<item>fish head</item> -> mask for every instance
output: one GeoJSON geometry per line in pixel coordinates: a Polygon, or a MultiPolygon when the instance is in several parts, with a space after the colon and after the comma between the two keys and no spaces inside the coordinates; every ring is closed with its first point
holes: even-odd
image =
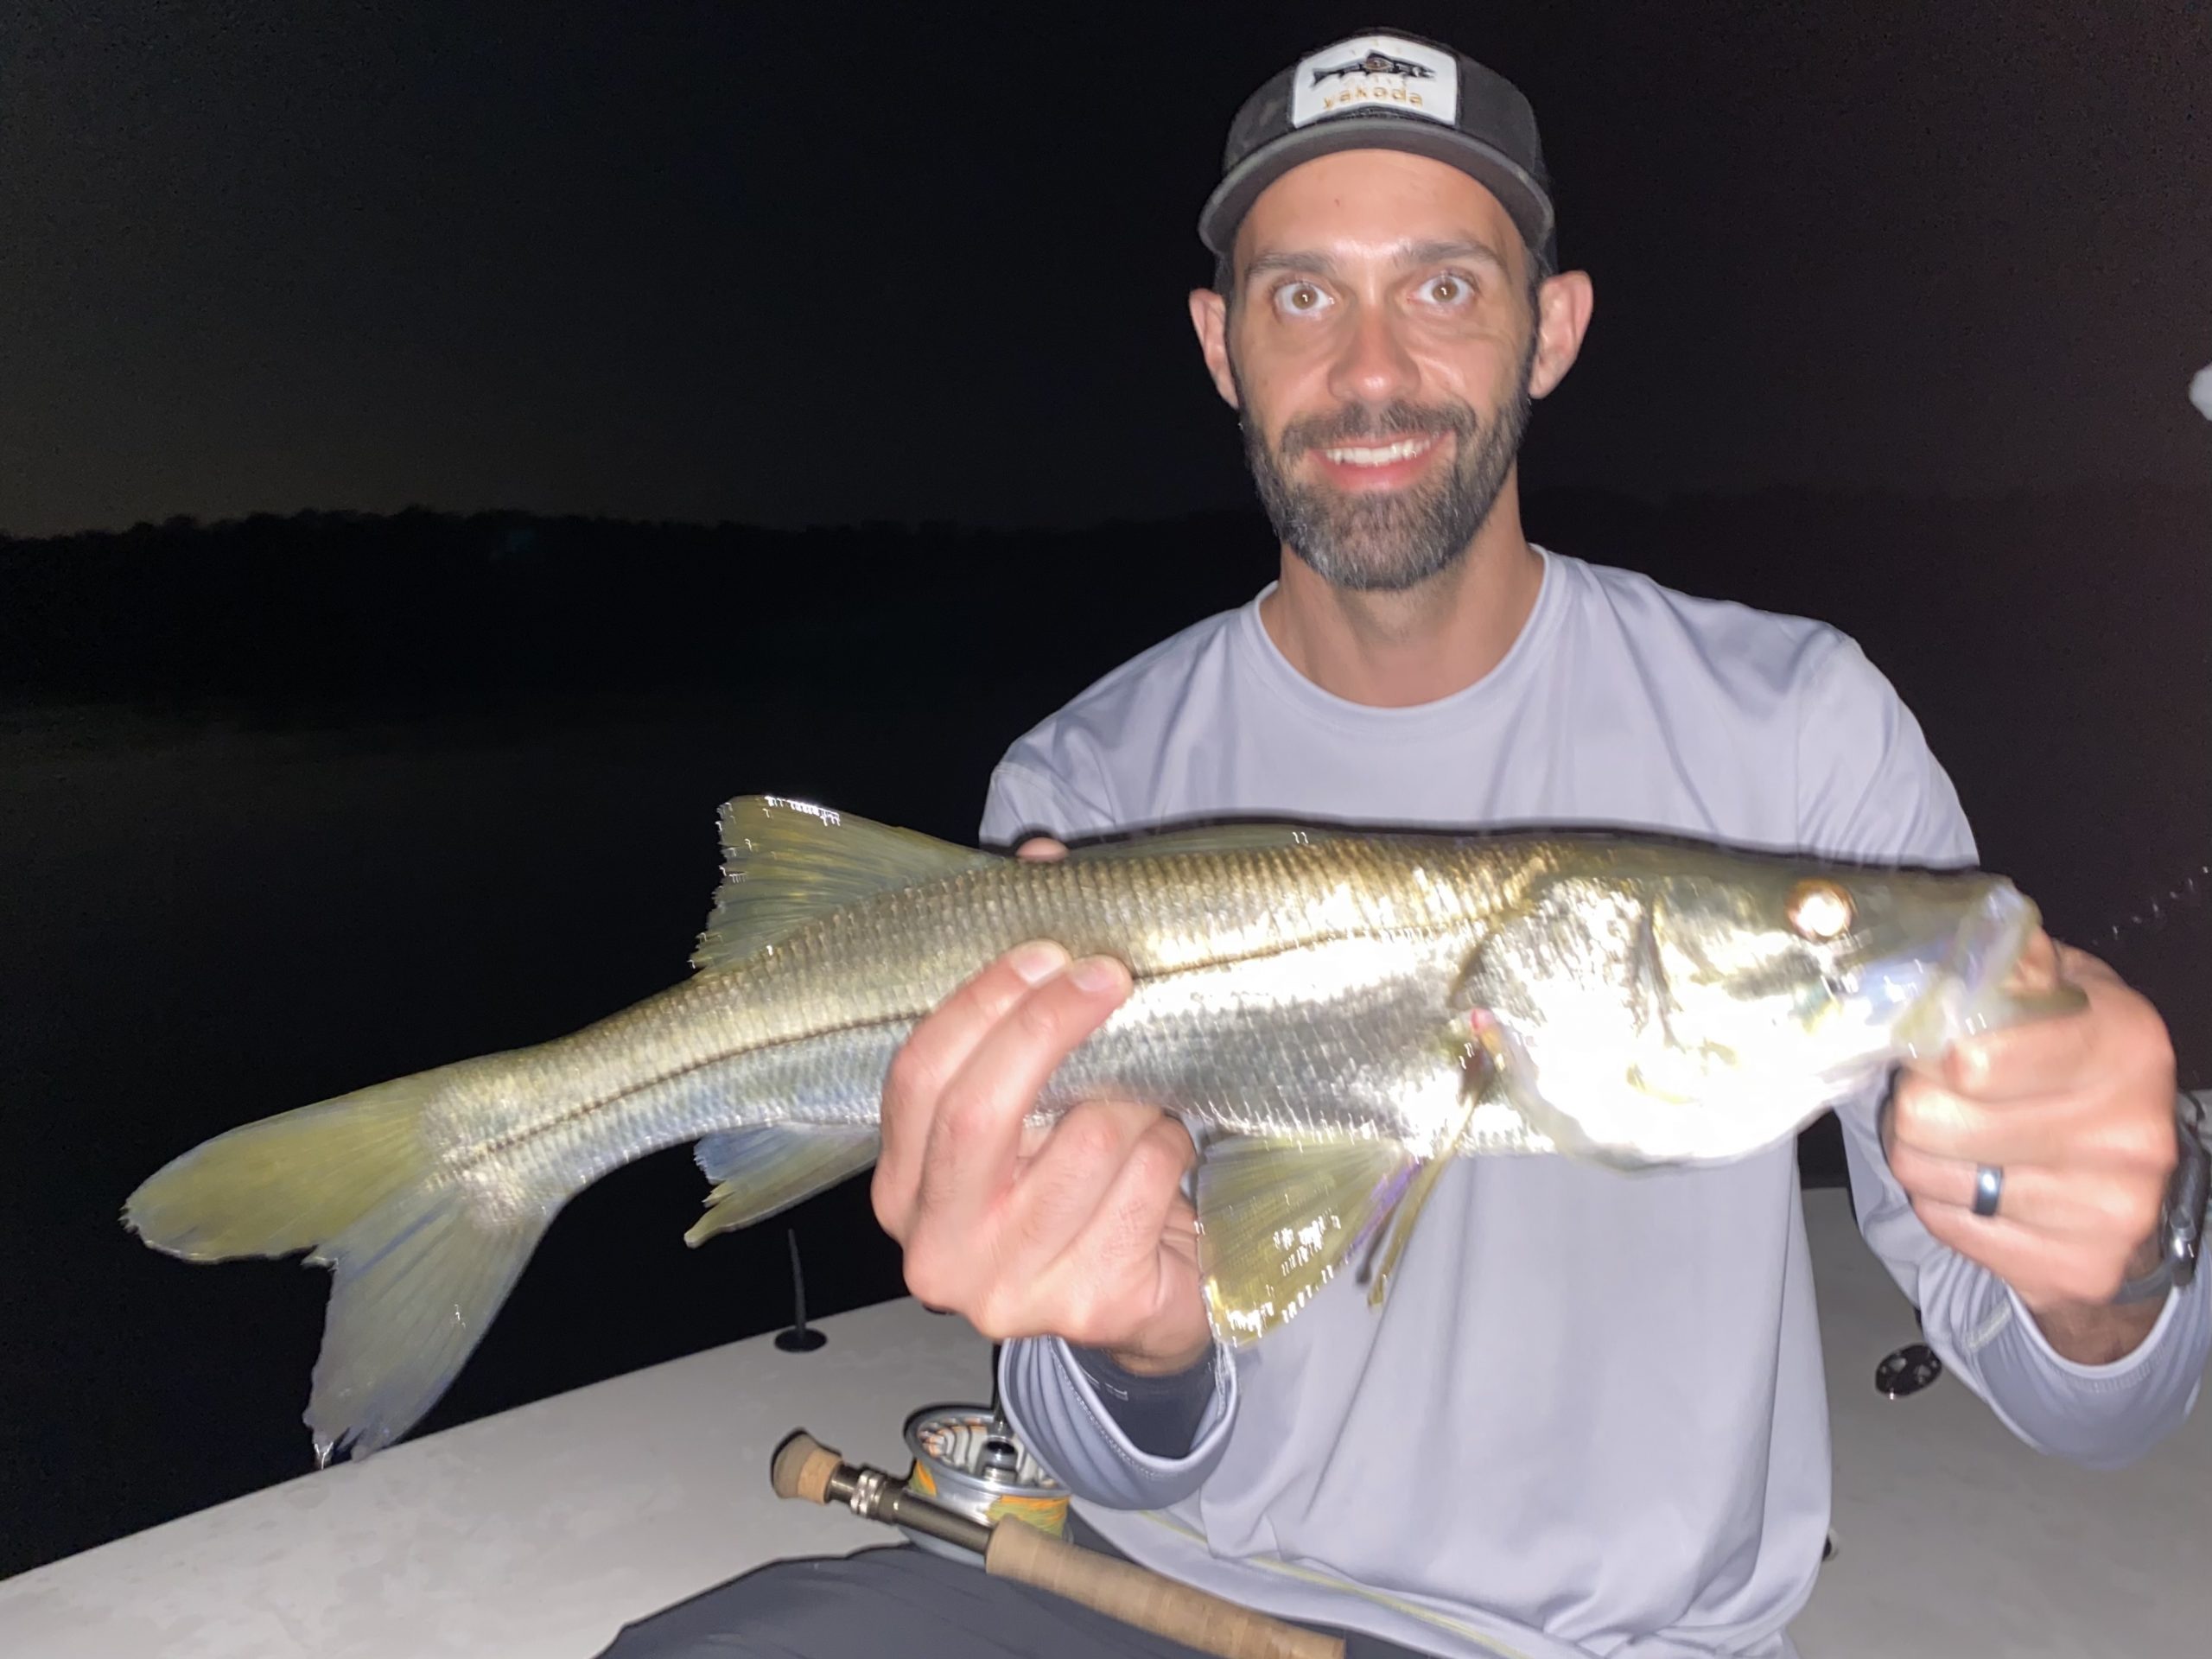
{"type": "Polygon", "coordinates": [[[2004,878],[1980,872],[1924,872],[1718,855],[1564,873],[1541,888],[1525,911],[1484,941],[1461,986],[1462,1005],[1473,1017],[1495,1020],[1498,1080],[1527,1116],[1563,1147],[1622,1165],[1712,1161],[1740,1156],[1790,1136],[1824,1109],[1885,1078],[1891,1067],[2054,1006],[2023,997],[2007,984],[2040,920],[2036,906],[2004,878]]]}
{"type": "Polygon", "coordinates": [[[1978,872],[1951,874],[1786,866],[1721,877],[1678,877],[1653,883],[1637,898],[1649,917],[1652,956],[1633,967],[1656,975],[1655,1001],[1668,1016],[1645,1039],[1696,1050],[1712,1067],[1739,1066],[1765,1076],[1840,1076],[1854,1080],[1871,1068],[1937,1054],[1961,1038],[2012,1021],[2023,1006],[2007,985],[2041,919],[2036,906],[2005,878],[1978,872]]]}

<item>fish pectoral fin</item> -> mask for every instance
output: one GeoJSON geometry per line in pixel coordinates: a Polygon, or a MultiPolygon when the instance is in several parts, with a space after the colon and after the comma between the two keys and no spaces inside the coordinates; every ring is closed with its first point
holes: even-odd
{"type": "Polygon", "coordinates": [[[694,1154],[706,1177],[716,1183],[708,1198],[706,1213],[685,1233],[686,1244],[696,1247],[716,1234],[754,1224],[831,1186],[868,1166],[878,1156],[880,1138],[873,1128],[847,1129],[777,1125],[725,1131],[704,1137],[697,1144],[694,1154]]]}
{"type": "Polygon", "coordinates": [[[828,912],[862,899],[1000,861],[999,855],[781,798],[750,795],[726,803],[720,815],[725,873],[691,962],[702,972],[728,967],[780,940],[828,912]]]}
{"type": "Polygon", "coordinates": [[[1233,1347],[1248,1344],[1294,1317],[1391,1211],[1421,1161],[1392,1141],[1304,1142],[1234,1135],[1210,1145],[1198,1170],[1197,1196],[1198,1260],[1211,1322],[1218,1338],[1233,1347]]]}
{"type": "Polygon", "coordinates": [[[1486,1100],[1503,1100],[1540,1133],[1554,1134],[1559,1116],[1540,1089],[1535,1063],[1511,1027],[1487,1009],[1478,1006],[1465,1015],[1467,1048],[1464,1068],[1467,1084],[1464,1099],[1469,1115],[1486,1100]]]}

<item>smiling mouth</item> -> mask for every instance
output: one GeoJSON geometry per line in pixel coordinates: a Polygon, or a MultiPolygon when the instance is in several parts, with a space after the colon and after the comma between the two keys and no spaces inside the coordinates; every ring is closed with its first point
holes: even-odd
{"type": "Polygon", "coordinates": [[[1386,445],[1351,445],[1325,447],[1319,451],[1329,461],[1341,467],[1381,467],[1398,464],[1422,455],[1439,441],[1436,435],[1431,434],[1406,438],[1386,445]]]}

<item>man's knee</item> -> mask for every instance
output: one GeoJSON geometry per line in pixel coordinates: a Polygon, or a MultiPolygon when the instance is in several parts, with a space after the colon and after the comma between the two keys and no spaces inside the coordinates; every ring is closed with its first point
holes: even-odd
{"type": "Polygon", "coordinates": [[[868,1548],[851,1556],[798,1559],[772,1563],[625,1626],[600,1659],[731,1659],[742,1655],[777,1656],[777,1659],[842,1659],[846,1656],[891,1647],[916,1659],[977,1650],[973,1629],[964,1629],[996,1586],[978,1566],[949,1560],[912,1548],[868,1548]]]}

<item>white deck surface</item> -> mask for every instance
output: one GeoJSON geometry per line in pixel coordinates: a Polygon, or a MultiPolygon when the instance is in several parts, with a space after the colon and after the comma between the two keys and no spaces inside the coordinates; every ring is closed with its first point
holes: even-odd
{"type": "MultiPolygon", "coordinates": [[[[797,1426],[853,1457],[903,1474],[902,1421],[924,1404],[988,1400],[988,1349],[963,1323],[900,1301],[823,1320],[830,1344],[810,1355],[785,1355],[758,1338],[555,1397],[257,1493],[0,1583],[0,1653],[16,1659],[380,1659],[498,1655],[505,1659],[590,1659],[623,1624],[779,1555],[844,1552],[894,1541],[897,1535],[838,1510],[774,1500],[766,1483],[772,1447],[797,1426]]],[[[2202,1408],[2162,1455],[2120,1473],[2096,1474],[2044,1459],[2017,1443],[1954,1377],[1894,1403],[1871,1385],[1879,1357],[1916,1335],[1908,1306],[1858,1236],[1840,1191],[1808,1195],[1834,1410],[1840,1550],[1794,1633],[1806,1656],[2144,1656],[2212,1651],[2212,1411],[2202,1408]]]]}

